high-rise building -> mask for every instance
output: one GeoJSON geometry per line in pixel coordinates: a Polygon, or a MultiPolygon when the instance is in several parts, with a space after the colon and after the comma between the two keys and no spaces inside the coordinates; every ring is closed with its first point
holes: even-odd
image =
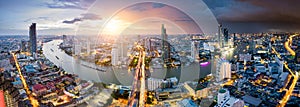
{"type": "Polygon", "coordinates": [[[164,28],[164,24],[162,24],[161,33],[162,47],[162,57],[164,61],[168,59],[170,56],[170,47],[168,45],[167,41],[168,39],[165,27],[164,28]]]}
{"type": "Polygon", "coordinates": [[[34,56],[37,50],[37,42],[36,35],[37,37],[36,32],[36,23],[32,23],[32,24],[29,28],[29,38],[30,40],[29,41],[30,51],[33,56],[34,56]]]}
{"type": "Polygon", "coordinates": [[[113,66],[117,66],[118,65],[119,57],[118,53],[118,49],[114,44],[112,48],[111,55],[112,58],[111,62],[113,66]]]}
{"type": "Polygon", "coordinates": [[[219,47],[223,47],[222,44],[222,26],[221,23],[218,27],[218,37],[219,47]]]}
{"type": "Polygon", "coordinates": [[[191,46],[191,57],[195,60],[197,60],[199,57],[199,51],[197,46],[197,42],[196,41],[192,41],[191,46]]]}
{"type": "Polygon", "coordinates": [[[225,28],[223,30],[224,37],[224,41],[225,43],[223,44],[227,45],[228,44],[229,36],[228,30],[229,29],[225,28]]]}
{"type": "Polygon", "coordinates": [[[231,78],[231,65],[227,60],[221,59],[218,61],[216,76],[217,77],[217,81],[221,81],[225,79],[226,78],[231,78]]]}

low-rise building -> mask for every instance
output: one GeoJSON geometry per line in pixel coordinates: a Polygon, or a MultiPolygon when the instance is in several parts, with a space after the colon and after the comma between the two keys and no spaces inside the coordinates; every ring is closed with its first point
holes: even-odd
{"type": "Polygon", "coordinates": [[[44,85],[40,84],[35,84],[32,88],[33,93],[34,93],[38,96],[39,96],[46,93],[47,91],[47,89],[44,85]]]}

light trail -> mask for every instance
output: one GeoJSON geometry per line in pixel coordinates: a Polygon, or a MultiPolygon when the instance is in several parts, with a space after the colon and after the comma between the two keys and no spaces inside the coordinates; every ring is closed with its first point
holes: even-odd
{"type": "Polygon", "coordinates": [[[289,51],[293,57],[294,56],[296,55],[296,54],[294,50],[290,48],[290,43],[291,45],[293,41],[292,40],[293,36],[294,37],[299,35],[298,34],[290,36],[288,40],[286,41],[284,45],[288,52],[289,51]]]}
{"type": "Polygon", "coordinates": [[[39,103],[37,99],[34,98],[30,91],[26,82],[26,80],[22,74],[20,67],[20,66],[17,59],[15,54],[13,52],[12,55],[16,65],[16,67],[20,76],[20,78],[22,82],[23,86],[25,90],[29,100],[30,100],[30,104],[31,103],[33,107],[39,107],[39,103]]]}
{"type": "Polygon", "coordinates": [[[139,45],[135,46],[138,48],[139,52],[139,56],[138,63],[136,67],[134,78],[134,81],[133,81],[131,94],[128,100],[128,106],[131,107],[132,107],[135,102],[139,102],[138,103],[138,107],[144,107],[145,105],[146,92],[145,87],[145,60],[146,54],[143,47],[139,45]],[[136,96],[139,96],[138,101],[136,101],[136,96]],[[136,94],[140,93],[139,94],[139,95],[136,94]]]}
{"type": "Polygon", "coordinates": [[[140,92],[139,103],[139,107],[144,107],[145,103],[144,104],[145,100],[145,93],[146,95],[145,86],[145,52],[146,51],[142,50],[142,64],[141,75],[140,82],[141,82],[140,86],[141,84],[140,88],[140,92]]]}
{"type": "MultiPolygon", "coordinates": [[[[297,82],[298,78],[299,78],[297,70],[295,75],[290,68],[288,66],[286,62],[284,62],[284,66],[291,74],[294,78],[292,82],[292,83],[284,96],[277,106],[278,107],[285,107],[286,104],[292,94],[297,82]]],[[[290,36],[288,40],[285,43],[285,48],[292,54],[290,55],[295,55],[295,51],[290,48],[289,44],[291,44],[293,36],[294,37],[299,35],[297,34],[295,35],[290,36]]],[[[275,51],[275,52],[278,56],[278,53],[274,47],[271,48],[275,51]]],[[[279,58],[281,58],[280,56],[279,54],[279,58]]],[[[288,81],[287,83],[289,83],[288,81]]],[[[290,82],[290,79],[289,80],[290,82]]]]}

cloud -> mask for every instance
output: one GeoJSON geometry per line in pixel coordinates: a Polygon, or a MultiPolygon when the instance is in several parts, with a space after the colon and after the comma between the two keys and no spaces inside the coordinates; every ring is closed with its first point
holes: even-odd
{"type": "Polygon", "coordinates": [[[78,18],[75,18],[71,20],[65,20],[61,23],[72,24],[76,22],[82,21],[82,20],[78,18]]]}
{"type": "Polygon", "coordinates": [[[228,0],[224,1],[216,0],[204,0],[204,1],[212,11],[215,15],[219,22],[220,23],[225,24],[233,28],[232,30],[237,32],[243,29],[254,32],[269,31],[274,31],[275,28],[277,32],[278,31],[285,31],[290,32],[295,31],[299,31],[300,27],[300,15],[298,11],[300,10],[300,5],[299,7],[300,1],[298,0],[289,0],[285,1],[279,0],[228,0]]]}
{"type": "Polygon", "coordinates": [[[94,3],[95,0],[53,0],[52,2],[48,3],[46,3],[46,6],[49,8],[53,8],[68,9],[80,9],[84,10],[88,8],[92,3],[94,3]]]}
{"type": "Polygon", "coordinates": [[[94,20],[101,20],[102,18],[95,14],[91,13],[84,13],[86,14],[81,14],[82,18],[80,19],[94,20]]]}
{"type": "Polygon", "coordinates": [[[37,17],[35,18],[30,18],[23,21],[26,22],[33,22],[44,21],[51,20],[51,18],[47,17],[37,17]]]}
{"type": "Polygon", "coordinates": [[[152,3],[152,8],[161,8],[167,5],[160,3],[152,3]]]}
{"type": "Polygon", "coordinates": [[[131,10],[141,12],[148,10],[144,7],[142,6],[138,6],[136,5],[132,7],[131,6],[131,10]]]}
{"type": "Polygon", "coordinates": [[[91,13],[86,13],[84,14],[80,14],[82,15],[78,18],[74,18],[71,20],[65,20],[61,23],[71,24],[75,24],[74,23],[86,20],[101,20],[103,19],[99,16],[95,14],[91,13]]]}

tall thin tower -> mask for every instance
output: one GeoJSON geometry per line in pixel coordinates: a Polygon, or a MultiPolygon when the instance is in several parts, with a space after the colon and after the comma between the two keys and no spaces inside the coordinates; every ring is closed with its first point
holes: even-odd
{"type": "Polygon", "coordinates": [[[169,49],[166,48],[168,47],[166,42],[168,39],[166,32],[166,30],[164,26],[164,24],[162,24],[161,31],[162,45],[162,58],[164,62],[166,58],[167,59],[169,57],[168,52],[169,54],[169,49]]]}
{"type": "Polygon", "coordinates": [[[221,23],[218,27],[218,38],[219,46],[222,47],[223,47],[222,44],[222,37],[221,39],[222,35],[222,26],[221,23]]]}
{"type": "Polygon", "coordinates": [[[34,55],[36,53],[37,47],[36,32],[36,23],[32,23],[32,24],[29,28],[29,34],[30,42],[29,40],[30,50],[31,54],[34,55]]]}

